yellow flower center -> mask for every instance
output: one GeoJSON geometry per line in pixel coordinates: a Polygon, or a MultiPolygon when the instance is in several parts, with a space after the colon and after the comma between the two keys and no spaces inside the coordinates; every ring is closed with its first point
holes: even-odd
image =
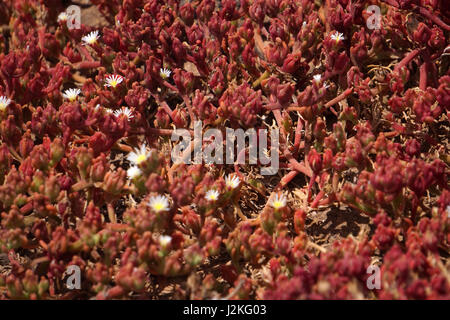
{"type": "Polygon", "coordinates": [[[279,201],[275,201],[274,203],[273,201],[273,206],[275,209],[279,209],[283,207],[284,206],[283,202],[279,201]]]}
{"type": "Polygon", "coordinates": [[[155,203],[153,206],[154,210],[156,211],[160,211],[164,209],[164,204],[160,203],[155,203]]]}
{"type": "Polygon", "coordinates": [[[139,164],[145,161],[146,159],[146,155],[144,154],[139,155],[136,159],[136,163],[139,164]]]}

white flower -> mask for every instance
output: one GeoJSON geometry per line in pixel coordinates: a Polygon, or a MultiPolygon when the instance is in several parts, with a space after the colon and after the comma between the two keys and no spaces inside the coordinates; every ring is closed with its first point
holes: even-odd
{"type": "Polygon", "coordinates": [[[276,194],[271,202],[271,204],[270,205],[276,210],[280,209],[286,206],[287,201],[284,195],[280,195],[276,194]]]}
{"type": "Polygon", "coordinates": [[[218,200],[219,194],[220,193],[216,190],[210,190],[206,193],[205,198],[209,201],[214,201],[218,200]]]}
{"type": "Polygon", "coordinates": [[[91,31],[87,36],[83,36],[82,39],[82,41],[85,43],[83,44],[87,44],[91,45],[96,43],[100,36],[99,35],[99,31],[91,31]]]}
{"type": "Polygon", "coordinates": [[[68,20],[68,16],[66,12],[64,11],[65,12],[61,12],[58,16],[57,21],[60,22],[64,22],[68,20]]]}
{"type": "Polygon", "coordinates": [[[115,112],[114,111],[108,108],[105,108],[106,112],[111,114],[115,112]]]}
{"type": "Polygon", "coordinates": [[[9,99],[5,96],[1,96],[0,99],[0,111],[1,111],[5,110],[7,106],[11,103],[11,100],[9,99]]]}
{"type": "Polygon", "coordinates": [[[141,175],[141,170],[137,167],[135,166],[131,166],[127,171],[127,175],[129,179],[134,179],[141,175]]]}
{"type": "Polygon", "coordinates": [[[132,113],[131,109],[127,108],[128,107],[124,107],[118,110],[114,111],[114,115],[117,117],[118,117],[123,114],[124,115],[129,119],[133,118],[135,116],[132,113]]]}
{"type": "Polygon", "coordinates": [[[238,176],[236,175],[228,175],[225,179],[226,186],[232,189],[234,189],[238,187],[240,183],[240,180],[238,176]]]}
{"type": "Polygon", "coordinates": [[[313,76],[313,77],[314,80],[317,84],[321,82],[321,75],[319,74],[317,74],[313,76]]]}
{"type": "Polygon", "coordinates": [[[162,211],[168,211],[169,209],[169,202],[167,198],[167,197],[159,195],[157,196],[152,196],[149,201],[149,204],[152,209],[157,213],[161,212],[162,211]]]}
{"type": "Polygon", "coordinates": [[[68,89],[64,91],[63,96],[65,98],[72,102],[76,100],[78,95],[82,92],[81,91],[80,89],[68,89]]]}
{"type": "Polygon", "coordinates": [[[446,209],[447,217],[450,218],[450,205],[447,205],[446,209]]]}
{"type": "Polygon", "coordinates": [[[335,40],[336,42],[337,43],[345,39],[343,34],[336,31],[336,32],[331,35],[331,39],[335,40]]]}
{"type": "Polygon", "coordinates": [[[115,87],[123,81],[123,77],[119,75],[111,75],[106,78],[106,83],[105,85],[106,87],[110,87],[117,88],[115,87]]]}
{"type": "Polygon", "coordinates": [[[142,146],[138,149],[136,149],[128,154],[127,157],[128,161],[129,161],[134,165],[138,165],[147,160],[151,153],[151,151],[147,150],[147,147],[145,143],[141,145],[142,146]]]}
{"type": "Polygon", "coordinates": [[[170,77],[171,73],[171,71],[170,70],[165,68],[161,68],[160,71],[160,76],[164,79],[166,79],[170,77]]]}
{"type": "Polygon", "coordinates": [[[163,247],[165,247],[172,241],[172,237],[168,235],[161,235],[159,238],[160,245],[163,247]]]}

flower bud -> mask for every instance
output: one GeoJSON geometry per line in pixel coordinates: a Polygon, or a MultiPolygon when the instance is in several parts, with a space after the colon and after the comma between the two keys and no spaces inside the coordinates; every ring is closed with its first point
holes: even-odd
{"type": "Polygon", "coordinates": [[[322,158],[320,154],[314,149],[312,148],[309,152],[307,158],[309,164],[314,173],[317,174],[322,170],[322,158]]]}
{"type": "Polygon", "coordinates": [[[184,23],[189,26],[192,25],[193,22],[195,17],[195,11],[191,4],[188,2],[181,6],[180,9],[180,16],[184,23]]]}
{"type": "Polygon", "coordinates": [[[406,143],[405,150],[408,155],[413,156],[418,156],[420,152],[421,148],[421,144],[415,139],[409,139],[406,143]]]}
{"type": "Polygon", "coordinates": [[[333,125],[333,129],[334,135],[336,139],[337,143],[337,149],[338,151],[342,151],[345,149],[346,143],[346,135],[343,127],[341,123],[342,122],[338,122],[333,125]]]}
{"type": "Polygon", "coordinates": [[[413,33],[413,39],[420,44],[424,44],[427,43],[431,36],[431,31],[428,27],[428,26],[421,22],[420,22],[417,28],[413,33]]]}
{"type": "Polygon", "coordinates": [[[60,192],[60,188],[58,180],[59,179],[55,176],[53,175],[46,179],[45,184],[45,195],[49,198],[50,202],[55,203],[60,192]]]}
{"type": "Polygon", "coordinates": [[[76,165],[79,171],[82,178],[84,179],[87,177],[87,173],[92,161],[93,155],[92,149],[88,149],[84,147],[80,147],[77,151],[75,155],[76,165]]]}
{"type": "Polygon", "coordinates": [[[110,171],[105,174],[103,185],[103,189],[108,193],[112,195],[120,195],[125,185],[126,181],[126,171],[121,168],[120,168],[116,171],[110,171]]]}
{"type": "Polygon", "coordinates": [[[38,145],[33,148],[33,149],[31,153],[30,152],[31,163],[33,167],[40,170],[45,171],[48,169],[49,163],[49,158],[48,154],[43,146],[44,145],[38,145]]]}
{"type": "Polygon", "coordinates": [[[19,152],[22,157],[25,158],[29,155],[32,150],[34,146],[33,140],[31,138],[31,134],[30,130],[27,130],[20,141],[19,146],[19,152]]]}
{"type": "Polygon", "coordinates": [[[92,182],[98,182],[103,181],[105,175],[108,167],[106,158],[105,154],[102,153],[99,157],[95,158],[92,162],[92,167],[91,165],[89,176],[92,182]]]}
{"type": "Polygon", "coordinates": [[[303,69],[305,64],[301,62],[301,52],[297,52],[299,53],[292,53],[288,54],[285,60],[281,69],[284,72],[293,74],[300,70],[302,67],[303,69]]]}
{"type": "Polygon", "coordinates": [[[55,166],[62,158],[64,156],[65,150],[64,146],[61,139],[59,138],[55,138],[50,147],[50,166],[55,166]]]}
{"type": "Polygon", "coordinates": [[[364,155],[363,157],[362,147],[359,141],[357,140],[351,140],[347,143],[346,148],[345,155],[345,163],[347,167],[358,167],[362,165],[364,161],[364,155]]]}
{"type": "Polygon", "coordinates": [[[299,209],[295,211],[294,216],[294,227],[297,234],[300,234],[305,231],[305,227],[306,215],[305,211],[301,209],[299,209]]]}

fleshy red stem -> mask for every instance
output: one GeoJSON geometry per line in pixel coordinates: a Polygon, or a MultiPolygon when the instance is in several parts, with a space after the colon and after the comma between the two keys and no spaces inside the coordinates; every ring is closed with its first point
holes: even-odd
{"type": "Polygon", "coordinates": [[[301,131],[303,128],[303,126],[301,118],[299,117],[295,133],[295,136],[293,148],[293,152],[294,156],[296,156],[300,147],[301,137],[301,131]]]}
{"type": "MultiPolygon", "coordinates": [[[[147,132],[152,134],[157,135],[171,136],[174,131],[173,129],[167,129],[153,128],[149,128],[148,127],[147,132]]],[[[193,130],[189,130],[192,135],[193,135],[193,130]]],[[[183,130],[187,130],[189,129],[185,129],[183,130]]]]}
{"type": "Polygon", "coordinates": [[[101,63],[98,61],[84,61],[74,64],[73,65],[74,69],[86,69],[97,68],[101,66],[101,63]]]}
{"type": "Polygon", "coordinates": [[[420,13],[421,14],[432,21],[433,22],[440,27],[446,30],[446,31],[450,31],[450,26],[445,23],[436,15],[435,15],[423,7],[418,6],[414,8],[418,8],[420,13]]]}
{"type": "Polygon", "coordinates": [[[276,190],[280,190],[282,189],[297,176],[299,172],[297,171],[291,171],[285,175],[280,181],[277,187],[276,186],[276,190]]]}
{"type": "Polygon", "coordinates": [[[188,109],[188,111],[190,118],[191,122],[191,126],[193,125],[194,121],[198,120],[194,112],[191,104],[188,98],[184,94],[182,97],[188,109]]]}
{"type": "Polygon", "coordinates": [[[328,108],[341,101],[348,97],[353,91],[353,88],[348,88],[338,96],[325,104],[325,107],[328,108]]]}
{"type": "Polygon", "coordinates": [[[420,51],[419,49],[415,49],[410,52],[395,66],[394,71],[397,71],[404,66],[405,66],[416,57],[419,55],[420,51]]]}
{"type": "Polygon", "coordinates": [[[120,297],[124,294],[124,290],[123,288],[119,286],[116,286],[112,288],[105,292],[101,292],[96,296],[97,300],[101,300],[112,299],[120,297]]]}
{"type": "Polygon", "coordinates": [[[324,189],[320,190],[316,197],[310,206],[312,207],[310,208],[317,208],[318,205],[321,199],[322,199],[325,194],[324,190],[322,190],[324,189]]]}
{"type": "Polygon", "coordinates": [[[308,186],[307,201],[310,202],[311,202],[311,193],[312,187],[314,183],[317,176],[314,172],[313,175],[312,175],[309,183],[308,186]]]}
{"type": "Polygon", "coordinates": [[[178,122],[177,122],[173,114],[174,112],[165,101],[161,101],[157,95],[152,94],[152,95],[155,99],[158,104],[162,106],[164,110],[169,116],[174,123],[179,126],[182,124],[178,122]]]}
{"type": "Polygon", "coordinates": [[[427,72],[428,74],[428,67],[427,69],[428,64],[429,63],[425,62],[420,66],[420,77],[419,88],[422,90],[426,90],[427,86],[427,81],[428,77],[427,72]]]}
{"type": "Polygon", "coordinates": [[[108,215],[110,222],[114,224],[117,223],[117,216],[114,209],[114,205],[110,202],[108,203],[107,204],[107,209],[108,215]]]}
{"type": "MultiPolygon", "coordinates": [[[[285,148],[284,153],[284,154],[286,158],[289,162],[291,167],[295,170],[300,172],[310,177],[312,176],[312,171],[307,168],[296,160],[295,159],[292,154],[288,149],[289,148],[285,148]]],[[[283,135],[285,142],[286,140],[286,134],[283,126],[282,125],[282,119],[280,110],[272,110],[273,113],[277,123],[280,128],[283,135]]]]}
{"type": "Polygon", "coordinates": [[[298,161],[294,159],[291,153],[287,150],[285,150],[285,156],[289,163],[292,169],[296,170],[310,177],[313,175],[312,170],[307,168],[304,164],[298,162],[298,161]]]}
{"type": "Polygon", "coordinates": [[[381,0],[384,2],[389,5],[394,6],[394,7],[399,8],[399,5],[397,1],[395,0],[381,0]]]}

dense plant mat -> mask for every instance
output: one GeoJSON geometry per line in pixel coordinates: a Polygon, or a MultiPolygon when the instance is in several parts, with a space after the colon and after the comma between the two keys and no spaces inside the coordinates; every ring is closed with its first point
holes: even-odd
{"type": "MultiPolygon", "coordinates": [[[[98,0],[84,1],[30,0],[2,0],[0,10],[0,299],[450,299],[449,227],[450,193],[448,182],[449,163],[450,51],[449,42],[450,14],[447,0],[266,0],[216,1],[98,0]],[[261,175],[261,164],[173,163],[170,153],[178,142],[171,139],[176,128],[192,133],[197,120],[203,128],[266,129],[279,130],[279,147],[269,153],[279,156],[279,170],[274,175],[261,175]],[[79,17],[66,12],[70,4],[79,9],[79,17]]],[[[249,156],[247,148],[239,156],[249,156]]]]}

